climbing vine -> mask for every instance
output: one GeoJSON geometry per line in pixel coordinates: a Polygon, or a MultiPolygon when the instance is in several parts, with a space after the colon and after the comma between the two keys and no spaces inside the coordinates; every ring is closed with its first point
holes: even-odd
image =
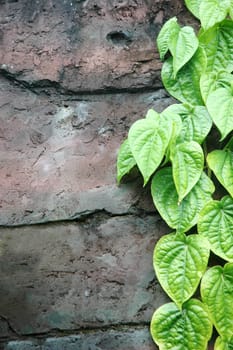
{"type": "Polygon", "coordinates": [[[156,208],[173,232],[162,237],[158,242],[154,250],[153,263],[156,275],[163,289],[172,300],[155,311],[151,323],[151,332],[153,339],[161,350],[206,350],[214,326],[219,335],[215,343],[215,350],[226,350],[233,349],[233,162],[233,25],[233,0],[185,0],[186,6],[201,23],[198,34],[189,26],[180,27],[175,17],[166,22],[158,35],[157,44],[161,59],[164,60],[161,74],[164,87],[179,103],[171,105],[160,114],[151,108],[144,118],[137,121],[131,126],[127,138],[120,147],[117,163],[117,183],[136,166],[143,177],[144,186],[150,183],[152,197],[156,208]],[[210,252],[221,258],[222,265],[208,267],[210,252]],[[200,293],[196,292],[200,285],[200,293]]]}

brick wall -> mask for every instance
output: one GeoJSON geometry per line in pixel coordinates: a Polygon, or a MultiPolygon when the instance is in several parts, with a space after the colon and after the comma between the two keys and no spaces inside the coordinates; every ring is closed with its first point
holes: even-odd
{"type": "Polygon", "coordinates": [[[167,300],[155,277],[152,266],[152,256],[155,243],[161,235],[169,231],[153,208],[148,188],[142,191],[140,178],[132,178],[120,187],[116,186],[116,157],[121,141],[126,137],[128,129],[132,122],[144,116],[149,107],[161,111],[172,102],[163,89],[160,79],[161,64],[155,46],[155,38],[163,22],[174,15],[188,23],[193,20],[185,12],[182,0],[68,0],[26,1],[0,0],[0,236],[2,249],[0,267],[0,348],[6,350],[151,350],[156,349],[149,336],[149,321],[154,310],[167,300]]]}

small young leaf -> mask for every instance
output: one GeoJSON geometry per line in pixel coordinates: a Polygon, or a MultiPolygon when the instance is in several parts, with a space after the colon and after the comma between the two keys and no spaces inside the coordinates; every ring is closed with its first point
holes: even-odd
{"type": "Polygon", "coordinates": [[[180,69],[192,58],[198,47],[199,43],[194,31],[192,27],[188,26],[186,26],[177,31],[173,31],[171,34],[170,41],[169,39],[168,46],[170,51],[173,57],[173,72],[175,78],[177,74],[180,69]]]}
{"type": "Polygon", "coordinates": [[[117,181],[119,184],[123,176],[129,173],[132,168],[136,165],[136,162],[131,151],[128,140],[127,138],[122,144],[119,151],[117,161],[117,181]]]}
{"type": "Polygon", "coordinates": [[[229,341],[224,340],[220,337],[219,336],[216,340],[214,348],[214,350],[233,350],[233,339],[232,339],[229,341]]]}
{"type": "Polygon", "coordinates": [[[163,236],[156,245],[153,260],[154,268],[158,279],[161,285],[166,292],[181,310],[181,305],[193,295],[208,264],[209,254],[208,242],[199,235],[191,235],[186,237],[184,234],[179,235],[175,234],[168,234],[170,235],[163,236]]]}
{"type": "Polygon", "coordinates": [[[170,106],[164,111],[172,112],[177,114],[181,117],[182,123],[182,128],[179,137],[177,138],[177,142],[191,141],[195,141],[200,144],[202,143],[208,134],[212,126],[212,121],[207,110],[204,106],[192,106],[184,104],[174,104],[170,106]]]}
{"type": "Polygon", "coordinates": [[[180,203],[184,198],[191,190],[195,185],[199,179],[202,173],[204,164],[204,157],[202,149],[200,145],[194,141],[178,143],[171,153],[171,158],[173,173],[173,177],[180,203]]]}
{"type": "Polygon", "coordinates": [[[195,17],[199,18],[199,8],[202,0],[185,0],[185,3],[187,7],[190,11],[195,17]]]}
{"type": "Polygon", "coordinates": [[[200,85],[202,97],[205,103],[206,103],[207,99],[211,92],[215,91],[217,88],[224,87],[230,87],[230,81],[232,80],[232,76],[229,72],[222,70],[218,72],[210,72],[202,74],[200,81],[200,85]]]}
{"type": "Polygon", "coordinates": [[[206,306],[198,300],[194,299],[191,299],[184,304],[181,311],[174,303],[169,303],[162,306],[156,310],[152,318],[151,325],[151,334],[154,341],[159,347],[162,350],[205,350],[207,347],[207,343],[211,336],[212,332],[212,325],[209,316],[208,310],[206,306]]]}
{"type": "Polygon", "coordinates": [[[221,0],[203,0],[205,1],[201,1],[199,9],[199,14],[201,22],[202,27],[206,30],[214,26],[215,24],[220,22],[224,20],[228,12],[228,9],[229,1],[221,0]]]}
{"type": "Polygon", "coordinates": [[[229,20],[225,20],[206,31],[201,33],[199,37],[200,44],[204,47],[206,53],[207,59],[207,69],[206,67],[207,72],[212,72],[222,70],[228,70],[229,66],[232,67],[233,55],[233,39],[232,41],[233,33],[233,22],[229,20]]]}
{"type": "Polygon", "coordinates": [[[233,203],[233,199],[228,196],[224,196],[221,201],[212,201],[206,204],[200,213],[199,217],[198,226],[198,232],[203,236],[209,240],[211,250],[217,255],[226,260],[233,262],[233,203]]]}
{"type": "Polygon", "coordinates": [[[169,120],[162,118],[158,114],[158,118],[148,118],[136,121],[130,128],[128,138],[131,151],[141,173],[142,173],[144,180],[144,185],[148,182],[150,177],[159,166],[163,158],[171,136],[172,128],[172,124],[169,120]]]}
{"type": "Polygon", "coordinates": [[[216,150],[207,155],[207,160],[208,164],[211,170],[212,170],[219,181],[225,188],[230,194],[233,198],[233,153],[229,150],[216,150]]]}
{"type": "Polygon", "coordinates": [[[178,206],[178,195],[174,184],[171,166],[160,170],[156,173],[152,180],[151,189],[152,196],[155,206],[163,218],[170,227],[177,230],[179,232],[186,232],[197,223],[200,212],[204,205],[211,200],[211,196],[215,189],[213,183],[205,173],[202,173],[201,178],[188,195],[184,199],[178,206]]]}
{"type": "Polygon", "coordinates": [[[149,109],[146,115],[146,118],[149,119],[155,120],[159,120],[159,113],[158,113],[154,110],[153,109],[149,109]]]}
{"type": "Polygon", "coordinates": [[[158,49],[160,56],[161,60],[163,60],[165,56],[169,49],[168,45],[172,31],[173,32],[179,31],[180,28],[178,24],[177,23],[177,18],[175,17],[173,17],[166,22],[161,29],[157,38],[157,43],[158,49]]]}
{"type": "Polygon", "coordinates": [[[215,266],[211,268],[207,271],[203,277],[201,284],[201,294],[203,302],[207,305],[210,312],[211,317],[215,327],[222,338],[227,340],[231,340],[233,333],[233,292],[233,263],[228,263],[223,267],[219,266],[215,266]]]}
{"type": "Polygon", "coordinates": [[[233,93],[231,88],[224,87],[226,88],[218,88],[208,96],[206,104],[209,113],[213,121],[219,130],[221,134],[221,141],[233,130],[233,93]]]}
{"type": "Polygon", "coordinates": [[[173,65],[173,61],[171,56],[163,65],[161,74],[163,83],[167,91],[174,97],[182,102],[186,102],[195,105],[203,105],[203,102],[200,90],[200,78],[201,74],[205,71],[206,63],[206,56],[204,51],[202,48],[198,48],[198,49],[192,58],[178,73],[175,80],[174,78],[173,65]]]}

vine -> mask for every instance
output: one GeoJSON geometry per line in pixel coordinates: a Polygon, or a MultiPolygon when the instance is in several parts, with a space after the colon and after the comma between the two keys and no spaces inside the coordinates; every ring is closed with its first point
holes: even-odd
{"type": "Polygon", "coordinates": [[[155,310],[151,323],[151,332],[153,339],[161,350],[205,350],[212,335],[213,325],[219,335],[215,343],[214,350],[226,350],[233,349],[233,162],[233,25],[233,0],[185,0],[185,4],[194,16],[200,20],[200,28],[197,35],[191,26],[180,27],[175,17],[166,22],[158,35],[157,44],[161,59],[164,60],[161,75],[164,86],[169,93],[181,103],[169,105],[161,114],[150,108],[144,118],[137,121],[131,126],[127,138],[120,147],[117,163],[117,183],[136,166],[142,175],[145,187],[150,181],[152,198],[156,208],[173,232],[162,237],[158,242],[154,250],[153,263],[156,275],[163,289],[173,301],[155,310]],[[223,260],[221,265],[208,267],[210,252],[223,260]],[[197,291],[200,285],[200,297],[193,297],[197,291]],[[213,150],[213,137],[217,134],[214,144],[217,148],[213,150]],[[215,184],[222,189],[215,191],[215,184]],[[220,192],[225,194],[219,197],[220,192]]]}

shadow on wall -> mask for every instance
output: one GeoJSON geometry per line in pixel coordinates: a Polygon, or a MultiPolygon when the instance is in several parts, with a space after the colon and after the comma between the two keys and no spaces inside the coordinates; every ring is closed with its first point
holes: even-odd
{"type": "MultiPolygon", "coordinates": [[[[30,299],[31,291],[35,288],[34,281],[36,277],[37,267],[39,260],[37,256],[30,255],[30,253],[26,254],[18,253],[14,251],[7,249],[6,245],[3,245],[0,260],[0,319],[6,321],[9,327],[9,336],[13,336],[18,334],[22,328],[22,324],[24,323],[25,333],[30,333],[31,326],[35,321],[34,319],[36,315],[33,315],[32,311],[30,308],[30,299]],[[18,317],[14,316],[18,315],[18,317]]],[[[6,334],[1,334],[1,327],[0,329],[0,337],[6,336],[6,334]]]]}

